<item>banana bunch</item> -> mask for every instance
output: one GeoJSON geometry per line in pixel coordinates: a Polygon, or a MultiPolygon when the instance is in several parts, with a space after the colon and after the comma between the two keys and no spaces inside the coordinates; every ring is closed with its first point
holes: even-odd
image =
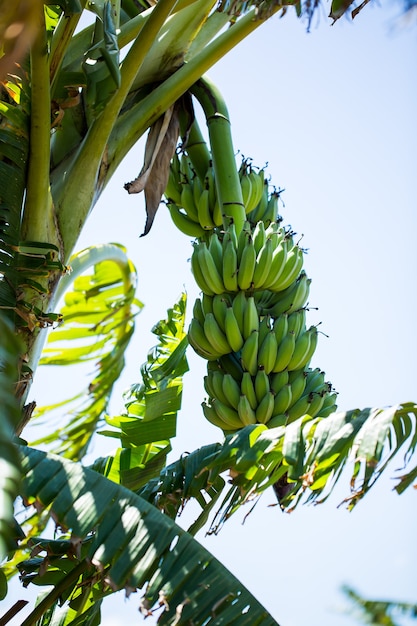
{"type": "Polygon", "coordinates": [[[210,235],[209,242],[203,241],[195,242],[191,260],[191,266],[194,277],[202,292],[208,295],[221,294],[227,292],[232,293],[240,291],[251,292],[261,291],[263,300],[258,299],[259,304],[265,308],[271,307],[271,315],[276,311],[272,307],[282,308],[279,302],[288,301],[295,308],[294,297],[298,308],[303,306],[308,296],[310,280],[306,279],[299,281],[303,264],[303,251],[293,240],[292,233],[281,226],[279,222],[271,222],[266,228],[263,221],[259,221],[254,228],[248,220],[238,237],[233,222],[224,230],[214,229],[210,235]],[[280,296],[274,297],[283,291],[288,300],[280,296]]]}
{"type": "Polygon", "coordinates": [[[253,423],[262,423],[272,427],[287,424],[306,413],[313,417],[325,411],[331,412],[335,409],[336,393],[331,393],[331,385],[324,380],[324,373],[319,370],[312,370],[308,367],[317,346],[318,335],[317,326],[306,327],[306,310],[302,308],[274,317],[270,315],[260,315],[254,296],[248,296],[243,290],[235,294],[225,293],[211,296],[203,293],[194,303],[193,314],[188,333],[189,342],[197,353],[208,361],[208,370],[204,382],[208,400],[202,404],[204,413],[209,421],[227,431],[232,431],[253,423]]]}
{"type": "Polygon", "coordinates": [[[230,433],[252,424],[260,423],[265,424],[270,428],[287,425],[307,413],[312,417],[328,415],[336,410],[336,395],[330,383],[324,381],[324,373],[318,369],[296,370],[292,372],[284,371],[268,376],[261,367],[253,377],[246,371],[242,371],[240,379],[238,379],[216,362],[210,362],[203,384],[209,397],[202,403],[203,412],[208,421],[219,427],[226,433],[230,433]]]}
{"type": "MultiPolygon", "coordinates": [[[[197,175],[189,158],[183,151],[179,157],[176,152],[171,162],[168,183],[164,193],[167,205],[174,223],[183,233],[196,239],[204,238],[215,229],[222,227],[223,221],[222,211],[217,197],[213,165],[210,163],[203,180],[197,175]]],[[[269,196],[268,187],[268,182],[265,178],[263,170],[257,171],[244,159],[239,170],[239,174],[245,211],[250,222],[254,224],[260,220],[264,220],[268,223],[275,221],[278,216],[277,204],[279,195],[274,191],[269,196]]]]}
{"type": "Polygon", "coordinates": [[[204,238],[209,231],[222,224],[222,218],[216,195],[213,168],[210,164],[203,182],[194,170],[191,162],[187,155],[183,152],[180,157],[176,153],[171,162],[169,177],[165,193],[168,208],[175,225],[186,235],[197,238],[204,238]]]}

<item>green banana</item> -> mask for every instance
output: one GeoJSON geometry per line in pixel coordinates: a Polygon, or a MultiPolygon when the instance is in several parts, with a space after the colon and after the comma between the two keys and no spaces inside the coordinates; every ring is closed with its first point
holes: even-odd
{"type": "Polygon", "coordinates": [[[287,258],[287,243],[283,240],[279,240],[273,250],[268,274],[264,282],[263,287],[264,289],[268,289],[274,291],[272,288],[277,282],[280,278],[286,266],[287,258]]]}
{"type": "Polygon", "coordinates": [[[214,292],[210,288],[205,279],[203,275],[202,269],[198,259],[197,249],[196,251],[197,244],[194,244],[194,248],[191,257],[191,270],[195,280],[201,291],[204,295],[213,296],[214,292]]]}
{"type": "Polygon", "coordinates": [[[324,389],[325,383],[325,373],[319,368],[312,369],[308,368],[306,371],[307,380],[306,383],[305,393],[310,394],[308,393],[315,392],[320,392],[324,389]]]}
{"type": "Polygon", "coordinates": [[[208,248],[211,255],[212,256],[219,274],[222,275],[223,271],[223,250],[222,243],[220,240],[217,232],[212,232],[209,238],[208,248]]]}
{"type": "Polygon", "coordinates": [[[278,346],[280,345],[284,338],[288,333],[288,317],[286,314],[282,314],[275,318],[273,325],[273,331],[276,337],[278,346]]]}
{"type": "Polygon", "coordinates": [[[308,413],[311,417],[315,417],[320,414],[320,412],[324,404],[325,400],[325,393],[316,393],[312,392],[308,397],[309,401],[309,406],[308,413]]]}
{"type": "Polygon", "coordinates": [[[250,212],[253,208],[252,191],[252,184],[251,180],[249,176],[245,171],[240,174],[240,182],[243,202],[245,209],[246,213],[250,212]]]}
{"type": "Polygon", "coordinates": [[[262,220],[267,224],[271,223],[277,220],[279,214],[278,207],[278,203],[280,195],[279,191],[274,190],[270,195],[262,220]]]}
{"type": "Polygon", "coordinates": [[[248,238],[251,237],[251,229],[249,221],[245,221],[242,228],[238,234],[237,232],[237,244],[236,248],[238,257],[238,264],[239,266],[242,255],[244,249],[247,243],[248,238]]]}
{"type": "Polygon", "coordinates": [[[323,405],[319,413],[319,417],[326,417],[333,413],[337,410],[337,403],[336,405],[337,397],[337,392],[326,394],[323,405]]]}
{"type": "Polygon", "coordinates": [[[270,386],[272,391],[277,395],[283,387],[289,383],[289,372],[285,369],[280,372],[272,373],[270,380],[270,386]]]}
{"type": "Polygon", "coordinates": [[[179,161],[179,167],[180,171],[181,183],[191,183],[192,180],[195,174],[192,168],[191,163],[186,153],[182,151],[179,161]]]}
{"type": "Polygon", "coordinates": [[[269,420],[268,424],[268,428],[275,428],[285,426],[287,422],[287,418],[286,414],[274,414],[272,418],[269,420]]]}
{"type": "Polygon", "coordinates": [[[221,329],[215,318],[213,313],[209,313],[205,316],[204,327],[204,333],[208,341],[212,347],[214,351],[220,355],[227,354],[232,351],[225,334],[221,329]]]}
{"type": "Polygon", "coordinates": [[[300,398],[293,404],[291,406],[286,412],[288,420],[287,424],[290,423],[301,417],[309,413],[309,407],[310,403],[307,396],[305,395],[300,398]]]}
{"type": "Polygon", "coordinates": [[[249,177],[251,181],[252,185],[251,204],[252,205],[250,210],[245,212],[247,213],[251,212],[258,205],[261,200],[263,194],[265,178],[265,173],[262,169],[257,172],[254,168],[250,168],[249,177]]]}
{"type": "Polygon", "coordinates": [[[235,428],[230,429],[230,425],[220,418],[215,410],[212,406],[208,404],[204,402],[201,404],[205,418],[212,424],[222,429],[226,434],[230,432],[234,432],[235,428]]]}
{"type": "Polygon", "coordinates": [[[210,163],[205,176],[204,183],[204,188],[208,189],[209,193],[209,205],[214,208],[217,198],[215,178],[213,165],[214,164],[210,163]]]}
{"type": "Polygon", "coordinates": [[[182,187],[179,181],[179,162],[178,155],[175,153],[170,165],[169,174],[167,185],[164,194],[167,200],[179,205],[181,204],[181,193],[182,187]],[[177,165],[173,165],[175,160],[177,161],[177,165]]]}
{"type": "Polygon", "coordinates": [[[270,386],[269,377],[263,369],[258,369],[255,376],[254,380],[254,384],[255,392],[258,403],[260,403],[262,399],[270,390],[270,386]]]}
{"type": "Polygon", "coordinates": [[[295,346],[295,335],[292,333],[288,333],[282,340],[278,347],[277,356],[272,372],[279,372],[287,368],[287,366],[291,359],[295,346]]]}
{"type": "Polygon", "coordinates": [[[271,331],[272,325],[271,327],[272,321],[271,323],[272,318],[268,315],[264,316],[259,316],[259,308],[257,302],[254,296],[254,300],[258,311],[259,321],[259,346],[261,346],[269,331],[271,331]]]}
{"type": "Polygon", "coordinates": [[[196,207],[197,211],[198,220],[204,230],[212,230],[215,226],[209,200],[209,189],[203,189],[199,198],[198,203],[196,207]]]}
{"type": "Polygon", "coordinates": [[[234,314],[238,323],[239,327],[243,330],[244,321],[247,304],[247,299],[244,292],[238,291],[234,297],[232,302],[232,306],[234,314]]]}
{"type": "Polygon", "coordinates": [[[305,316],[306,312],[305,309],[300,309],[295,311],[288,315],[288,332],[293,332],[298,340],[301,332],[305,332],[305,316]]]}
{"type": "Polygon", "coordinates": [[[225,322],[226,312],[228,308],[228,304],[224,295],[217,294],[212,298],[213,313],[216,320],[222,331],[225,332],[225,322]]]}
{"type": "Polygon", "coordinates": [[[307,277],[306,273],[302,271],[297,280],[292,283],[288,288],[276,295],[276,299],[274,304],[270,306],[269,313],[274,317],[278,317],[284,313],[288,314],[298,309],[302,308],[305,303],[308,296],[310,281],[307,277]]]}
{"type": "Polygon", "coordinates": [[[255,224],[260,221],[263,220],[263,216],[267,208],[268,202],[268,193],[269,185],[267,180],[265,178],[263,185],[262,195],[260,200],[258,204],[251,212],[247,213],[247,217],[251,223],[255,224]]]}
{"type": "Polygon", "coordinates": [[[284,266],[282,271],[278,275],[276,281],[268,285],[268,289],[272,291],[279,292],[284,290],[291,285],[298,276],[299,275],[303,265],[303,251],[297,246],[293,246],[288,252],[286,256],[285,266],[284,266]]]}
{"type": "MultiPolygon", "coordinates": [[[[200,298],[201,302],[201,307],[203,311],[204,317],[209,313],[213,313],[213,301],[215,296],[208,296],[207,294],[203,293],[200,298]]],[[[204,322],[203,320],[203,324],[204,326],[204,322]]]]}
{"type": "Polygon", "coordinates": [[[304,359],[309,353],[311,342],[311,333],[307,330],[306,330],[297,337],[293,354],[291,359],[287,367],[289,371],[297,370],[305,366],[307,362],[307,360],[304,364],[304,359]]]}
{"type": "Polygon", "coordinates": [[[274,405],[274,394],[269,390],[264,397],[260,401],[255,411],[256,421],[263,424],[267,424],[273,415],[274,405]]]}
{"type": "Polygon", "coordinates": [[[227,291],[232,292],[238,291],[238,271],[237,252],[231,239],[228,239],[227,244],[223,245],[222,266],[222,275],[225,288],[227,291]]]}
{"type": "Polygon", "coordinates": [[[244,426],[257,423],[255,411],[252,407],[246,395],[242,394],[240,396],[238,405],[237,409],[239,417],[241,421],[244,426]]]}
{"type": "Polygon", "coordinates": [[[203,382],[204,388],[207,393],[209,398],[217,397],[216,396],[215,391],[213,385],[213,380],[212,371],[209,371],[208,374],[203,377],[203,382]]]}
{"type": "Polygon", "coordinates": [[[209,383],[209,387],[213,390],[212,398],[219,399],[222,403],[234,408],[232,403],[228,396],[225,394],[223,386],[224,378],[224,374],[218,370],[213,370],[208,372],[208,375],[210,379],[209,383]]]}
{"type": "Polygon", "coordinates": [[[270,330],[265,337],[261,343],[258,352],[258,366],[263,368],[266,374],[270,374],[272,371],[276,361],[277,356],[278,346],[277,340],[274,332],[270,330]]]}
{"type": "Polygon", "coordinates": [[[230,374],[226,373],[227,374],[220,374],[223,380],[222,383],[222,387],[224,395],[227,399],[228,403],[239,412],[238,407],[239,402],[241,394],[240,386],[234,377],[230,374]]]}
{"type": "Polygon", "coordinates": [[[219,418],[225,422],[229,429],[234,429],[234,430],[242,428],[242,424],[239,417],[237,411],[226,404],[224,404],[219,400],[213,397],[212,404],[219,418]]]}
{"type": "Polygon", "coordinates": [[[252,235],[253,241],[255,248],[256,254],[258,255],[260,251],[265,244],[266,240],[266,234],[264,221],[260,220],[256,224],[253,230],[252,235]]]}
{"type": "Polygon", "coordinates": [[[202,273],[206,282],[210,289],[210,291],[216,294],[221,294],[226,291],[223,282],[222,277],[217,268],[214,260],[205,242],[200,242],[194,249],[193,255],[197,251],[197,259],[201,267],[202,273]]]}
{"type": "Polygon", "coordinates": [[[197,209],[197,214],[198,212],[198,206],[202,192],[203,192],[203,185],[198,175],[195,173],[192,178],[190,182],[192,188],[194,205],[197,209]]]}
{"type": "Polygon", "coordinates": [[[310,290],[311,280],[307,276],[303,270],[297,280],[298,284],[297,292],[291,305],[287,311],[287,313],[291,313],[297,311],[306,306],[310,290]]]}
{"type": "Polygon", "coordinates": [[[291,404],[292,400],[292,388],[290,384],[285,384],[280,390],[274,397],[274,403],[273,414],[276,415],[285,413],[291,404]]]}
{"type": "Polygon", "coordinates": [[[242,334],[245,340],[249,337],[254,330],[259,331],[260,322],[259,318],[258,311],[254,297],[251,296],[246,299],[246,307],[244,311],[243,320],[242,334]]]}
{"type": "MultiPolygon", "coordinates": [[[[243,248],[238,267],[238,285],[240,290],[245,291],[252,287],[253,279],[256,263],[256,251],[254,245],[253,240],[251,235],[246,235],[246,242],[243,248]]],[[[238,256],[239,258],[239,251],[238,256]]]]}
{"type": "Polygon", "coordinates": [[[194,221],[184,213],[180,209],[175,203],[168,202],[167,207],[170,213],[172,221],[177,228],[187,236],[196,238],[200,238],[205,236],[205,231],[198,222],[194,221]]]}
{"type": "Polygon", "coordinates": [[[242,376],[241,383],[241,393],[246,396],[253,410],[255,410],[258,404],[258,402],[255,391],[253,380],[251,375],[248,371],[244,371],[242,376]]]}
{"type": "Polygon", "coordinates": [[[223,373],[230,373],[239,383],[242,379],[243,371],[241,363],[238,357],[232,352],[230,354],[219,356],[218,362],[220,366],[223,373]]]}
{"type": "Polygon", "coordinates": [[[256,257],[256,262],[255,269],[253,275],[253,285],[254,289],[262,289],[269,275],[271,263],[272,263],[273,250],[273,246],[271,238],[268,238],[256,257]]]}
{"type": "Polygon", "coordinates": [[[202,302],[200,298],[196,298],[196,299],[193,306],[193,318],[194,316],[203,328],[204,324],[205,313],[203,309],[202,302]]]}
{"type": "Polygon", "coordinates": [[[244,340],[241,331],[241,327],[240,327],[234,312],[233,307],[228,307],[225,314],[224,327],[224,331],[228,342],[233,352],[239,352],[243,346],[244,340]]]}
{"type": "Polygon", "coordinates": [[[312,326],[297,338],[293,356],[288,366],[288,370],[296,370],[305,367],[310,361],[316,349],[318,340],[318,334],[317,327],[312,326]],[[306,339],[303,338],[307,335],[306,339]]]}
{"type": "Polygon", "coordinates": [[[241,352],[241,361],[243,369],[249,372],[253,376],[255,376],[258,368],[257,358],[258,352],[258,341],[259,331],[255,330],[246,339],[242,347],[241,352]]]}
{"type": "Polygon", "coordinates": [[[194,203],[193,188],[189,182],[182,183],[181,197],[181,201],[180,205],[185,211],[188,217],[195,222],[199,224],[198,209],[194,203]]]}
{"type": "Polygon", "coordinates": [[[216,198],[215,202],[212,208],[212,218],[214,223],[216,227],[221,227],[223,224],[223,213],[218,198],[216,198]]]}
{"type": "Polygon", "coordinates": [[[212,345],[205,336],[204,329],[196,318],[192,318],[188,330],[188,341],[197,354],[208,360],[215,360],[220,357],[222,353],[215,350],[212,345]]]}
{"type": "Polygon", "coordinates": [[[292,393],[292,404],[296,403],[299,399],[304,394],[306,385],[307,378],[306,373],[302,370],[298,370],[300,371],[289,372],[289,384],[291,385],[292,393]]]}

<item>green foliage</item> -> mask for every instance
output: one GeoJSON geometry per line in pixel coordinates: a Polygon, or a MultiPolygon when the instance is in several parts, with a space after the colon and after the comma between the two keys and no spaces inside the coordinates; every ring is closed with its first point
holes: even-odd
{"type": "Polygon", "coordinates": [[[59,426],[54,430],[51,426],[48,433],[34,443],[51,445],[53,451],[75,460],[82,458],[95,431],[106,410],[113,387],[124,367],[124,354],[134,330],[134,318],[143,306],[135,297],[136,273],[123,248],[114,244],[109,244],[89,248],[74,256],[70,261],[72,270],[61,283],[60,290],[67,288],[73,279],[72,290],[65,293],[64,304],[60,312],[62,322],[50,332],[40,363],[44,365],[72,366],[95,361],[95,371],[87,386],[72,397],[36,410],[35,417],[40,418],[47,416],[50,424],[54,414],[59,415],[59,426]],[[67,415],[67,419],[63,419],[63,410],[67,415]]]}
{"type": "MultiPolygon", "coordinates": [[[[55,590],[65,588],[65,597],[69,597],[73,591],[89,589],[95,600],[117,589],[135,590],[142,589],[141,611],[145,616],[160,610],[159,624],[187,623],[191,619],[195,625],[225,623],[230,624],[271,626],[276,623],[265,610],[227,570],[188,534],[152,506],[129,490],[76,463],[32,449],[22,447],[24,479],[22,492],[25,498],[40,507],[51,507],[51,514],[60,528],[70,530],[73,544],[79,544],[77,559],[69,559],[67,555],[61,556],[60,561],[54,560],[49,576],[49,562],[43,558],[42,581],[40,575],[41,561],[32,569],[33,581],[54,583],[55,590]]],[[[44,545],[40,545],[41,552],[48,549],[44,545]]],[[[23,572],[27,566],[23,563],[20,568],[23,572]]],[[[51,598],[50,606],[54,601],[54,589],[51,598]]]]}
{"type": "Polygon", "coordinates": [[[189,370],[185,352],[188,344],[184,328],[186,308],[186,297],[184,293],[173,308],[169,309],[167,318],[155,325],[152,332],[158,337],[159,343],[149,352],[146,363],[141,367],[142,383],[133,385],[125,396],[126,413],[114,417],[106,416],[106,422],[113,430],[99,431],[99,434],[120,439],[123,447],[106,458],[97,459],[92,467],[112,480],[136,491],[160,473],[165,464],[167,454],[171,450],[170,441],[176,434],[177,416],[181,406],[183,382],[183,376],[189,370]]]}
{"type": "MultiPolygon", "coordinates": [[[[0,313],[0,402],[2,407],[0,425],[0,492],[1,496],[0,503],[0,559],[4,558],[6,554],[14,545],[12,541],[14,532],[13,509],[13,503],[17,495],[20,484],[20,461],[14,440],[14,433],[20,418],[20,414],[15,394],[15,386],[18,374],[18,360],[22,345],[14,335],[12,326],[4,315],[0,313]]],[[[0,572],[0,596],[4,591],[4,579],[0,572]]]]}
{"type": "Polygon", "coordinates": [[[342,590],[349,600],[354,608],[360,622],[365,624],[369,624],[375,626],[400,626],[401,622],[396,619],[402,616],[417,620],[417,604],[396,601],[372,600],[366,599],[349,586],[344,586],[342,590]]]}
{"type": "MultiPolygon", "coordinates": [[[[230,471],[229,487],[211,525],[209,533],[217,533],[222,526],[241,506],[254,500],[267,489],[274,487],[282,508],[291,511],[302,502],[321,503],[327,499],[342,476],[343,469],[350,474],[349,489],[344,502],[350,510],[366,495],[388,464],[399,451],[403,451],[407,463],[415,450],[417,439],[416,419],[417,406],[410,403],[387,409],[364,409],[332,414],[325,418],[304,416],[285,426],[270,429],[262,425],[250,425],[225,438],[223,445],[206,446],[163,469],[158,480],[152,481],[139,493],[157,506],[174,516],[190,497],[195,497],[207,516],[214,504],[210,498],[207,503],[202,495],[206,492],[217,501],[225,486],[221,474],[230,471]]],[[[409,485],[416,472],[414,468],[399,479],[398,490],[406,480],[409,485]]]]}

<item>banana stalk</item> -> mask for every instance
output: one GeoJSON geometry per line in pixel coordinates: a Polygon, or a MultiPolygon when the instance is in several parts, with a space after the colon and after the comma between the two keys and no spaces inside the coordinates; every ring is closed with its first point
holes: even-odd
{"type": "Polygon", "coordinates": [[[243,202],[242,191],[238,172],[236,168],[235,154],[231,132],[231,126],[228,111],[223,98],[218,90],[206,76],[198,81],[190,90],[202,106],[205,115],[209,133],[210,143],[216,182],[216,189],[223,216],[223,224],[226,229],[231,221],[235,226],[237,236],[242,231],[246,218],[245,207],[243,202]]]}

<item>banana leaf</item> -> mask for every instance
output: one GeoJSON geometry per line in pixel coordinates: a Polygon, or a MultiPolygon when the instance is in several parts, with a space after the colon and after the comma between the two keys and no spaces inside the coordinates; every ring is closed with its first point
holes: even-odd
{"type": "Polygon", "coordinates": [[[135,297],[136,273],[123,248],[113,243],[89,248],[71,258],[72,273],[61,279],[58,295],[65,292],[64,304],[59,313],[63,321],[51,330],[41,358],[40,365],[70,366],[93,361],[96,368],[86,387],[78,393],[55,404],[37,408],[34,417],[52,420],[57,414],[60,425],[55,429],[50,427],[49,433],[37,440],[36,445],[40,443],[51,445],[53,450],[70,458],[77,459],[83,456],[96,429],[106,410],[113,387],[124,367],[124,354],[134,330],[134,318],[143,306],[135,297]],[[72,281],[72,289],[65,293],[72,281]]]}
{"type": "MultiPolygon", "coordinates": [[[[318,504],[324,502],[331,494],[336,484],[346,480],[348,491],[343,501],[349,510],[353,509],[372,487],[384,470],[402,453],[404,461],[401,473],[411,464],[417,444],[417,405],[410,403],[382,409],[365,409],[334,413],[325,418],[304,416],[293,422],[290,426],[270,429],[263,425],[250,425],[225,438],[224,442],[205,447],[165,467],[158,478],[152,480],[139,491],[140,495],[173,517],[192,498],[198,501],[202,509],[201,515],[211,513],[214,504],[204,495],[215,487],[216,503],[222,494],[223,499],[210,525],[208,533],[217,533],[223,525],[242,505],[251,503],[255,506],[261,494],[273,486],[282,509],[292,511],[302,502],[318,504]],[[226,481],[221,476],[229,472],[228,488],[225,494],[226,481]]],[[[417,468],[412,466],[408,471],[396,476],[398,483],[395,489],[400,494],[416,480],[417,468]]]]}
{"type": "Polygon", "coordinates": [[[0,313],[0,402],[2,409],[0,423],[0,491],[1,496],[0,505],[0,561],[4,558],[13,545],[12,541],[14,533],[14,513],[13,504],[18,492],[21,473],[20,461],[14,440],[14,432],[20,418],[20,413],[14,392],[18,374],[18,361],[21,350],[21,344],[15,336],[12,326],[4,315],[0,313]]]}
{"type": "MultiPolygon", "coordinates": [[[[96,599],[123,588],[130,592],[137,589],[142,590],[141,611],[145,616],[160,612],[158,624],[187,624],[204,625],[236,624],[240,626],[273,625],[277,623],[243,585],[204,548],[170,519],[137,495],[78,463],[23,446],[21,450],[24,477],[22,492],[24,499],[39,508],[50,507],[51,515],[58,527],[71,533],[73,543],[86,541],[78,559],[73,559],[68,571],[55,564],[56,580],[52,598],[64,591],[66,596],[88,580],[95,587],[96,599]]],[[[51,606],[45,602],[35,607],[32,617],[40,618],[43,608],[51,606]]],[[[48,565],[46,558],[42,575],[47,576],[48,565]]]]}

